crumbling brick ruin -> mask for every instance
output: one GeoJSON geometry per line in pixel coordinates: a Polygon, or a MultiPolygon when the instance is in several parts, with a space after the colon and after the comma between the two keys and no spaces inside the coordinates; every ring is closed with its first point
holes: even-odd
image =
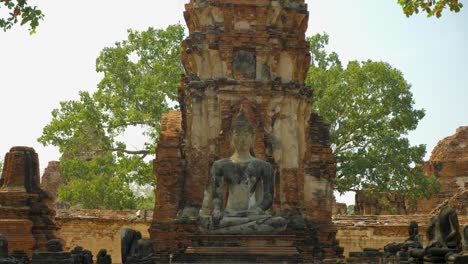
{"type": "Polygon", "coordinates": [[[390,214],[397,215],[403,215],[407,214],[406,203],[404,195],[389,192],[373,194],[370,193],[366,190],[356,191],[354,213],[356,215],[386,215],[390,214]]]}
{"type": "Polygon", "coordinates": [[[193,0],[186,4],[185,17],[190,34],[183,44],[183,63],[186,73],[179,90],[180,113],[172,112],[164,116],[154,165],[158,183],[154,219],[150,232],[158,253],[163,255],[176,254],[191,244],[189,236],[197,230],[196,221],[203,200],[204,190],[209,181],[211,163],[232,153],[229,136],[229,129],[232,121],[242,108],[248,120],[254,125],[256,137],[253,152],[257,158],[267,161],[274,165],[276,172],[276,193],[271,213],[294,219],[304,219],[308,230],[292,234],[305,259],[321,259],[339,256],[340,249],[335,239],[336,229],[331,222],[333,195],[333,180],[336,168],[328,140],[328,129],[317,114],[311,113],[312,90],[304,85],[310,61],[309,47],[305,39],[308,17],[307,5],[302,1],[255,1],[233,0],[207,1],[193,0]],[[169,244],[162,241],[174,241],[169,244]],[[185,220],[176,222],[177,218],[185,220]]]}
{"type": "Polygon", "coordinates": [[[30,257],[33,250],[41,249],[45,249],[48,240],[58,238],[58,232],[59,228],[55,222],[55,212],[52,208],[53,199],[39,187],[39,165],[38,156],[34,149],[27,147],[13,147],[6,155],[4,161],[4,165],[0,184],[0,234],[3,234],[9,240],[10,250],[24,250],[30,257]]]}
{"type": "Polygon", "coordinates": [[[65,183],[60,166],[60,162],[56,161],[50,161],[49,160],[48,165],[45,169],[43,174],[41,178],[41,188],[46,191],[49,192],[54,199],[58,199],[58,190],[59,186],[65,183]]]}
{"type": "Polygon", "coordinates": [[[432,213],[435,208],[450,201],[453,208],[456,208],[459,214],[463,215],[467,214],[468,201],[466,192],[468,183],[468,127],[464,126],[457,129],[455,134],[444,139],[439,142],[432,152],[431,159],[422,165],[425,175],[430,176],[435,176],[441,184],[441,191],[429,199],[421,199],[417,201],[415,205],[411,204],[404,196],[393,193],[381,193],[378,195],[368,195],[366,191],[361,191],[356,193],[355,204],[355,215],[380,215],[393,214],[397,215],[414,214],[427,214],[432,213]]]}
{"type": "MultiPolygon", "coordinates": [[[[468,189],[468,126],[464,126],[457,129],[455,134],[445,138],[439,142],[432,152],[430,160],[424,164],[424,171],[426,175],[435,175],[441,184],[441,189],[439,193],[430,199],[422,199],[418,201],[414,213],[429,213],[438,205],[442,203],[447,199],[456,194],[468,189]]],[[[468,200],[465,200],[465,207],[468,206],[468,200]]],[[[465,214],[467,209],[465,209],[465,214]]]]}

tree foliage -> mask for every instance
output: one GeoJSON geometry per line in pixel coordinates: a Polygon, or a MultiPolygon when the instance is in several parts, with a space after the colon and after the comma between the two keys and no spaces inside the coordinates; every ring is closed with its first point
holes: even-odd
{"type": "Polygon", "coordinates": [[[19,22],[22,25],[28,24],[30,33],[34,34],[38,25],[40,20],[43,20],[44,16],[41,10],[36,7],[29,4],[27,0],[0,0],[0,12],[3,9],[7,9],[3,12],[7,14],[0,18],[0,28],[6,31],[19,22]]]}
{"type": "MultiPolygon", "coordinates": [[[[158,135],[160,115],[170,109],[168,101],[176,98],[176,91],[182,71],[180,63],[180,43],[184,35],[182,26],[176,25],[163,30],[150,29],[143,32],[129,31],[128,39],[102,51],[96,63],[97,71],[105,73],[95,93],[81,92],[79,100],[62,102],[59,109],[52,111],[52,120],[44,129],[39,141],[44,144],[58,146],[62,154],[62,168],[68,184],[61,188],[60,195],[66,201],[86,207],[115,209],[140,207],[152,202],[134,190],[142,187],[155,184],[150,165],[144,158],[153,152],[158,135]],[[130,149],[121,138],[127,129],[136,126],[142,128],[147,142],[142,149],[130,149]]],[[[368,61],[360,62],[352,61],[344,68],[337,53],[324,51],[328,41],[328,35],[316,35],[310,39],[313,58],[307,81],[315,90],[314,110],[321,114],[330,125],[331,142],[338,165],[336,187],[339,192],[362,189],[371,189],[376,192],[392,190],[405,194],[411,198],[428,197],[438,189],[435,178],[424,176],[420,167],[413,165],[421,163],[425,152],[425,145],[411,146],[405,136],[409,131],[414,130],[424,114],[423,110],[415,109],[410,86],[403,77],[402,73],[387,63],[368,61]]]]}
{"type": "Polygon", "coordinates": [[[325,48],[329,40],[328,35],[317,34],[309,39],[312,56],[312,62],[306,82],[314,88],[315,101],[313,105],[314,110],[321,115],[330,126],[330,139],[337,165],[336,189],[340,192],[365,189],[370,189],[376,192],[387,191],[395,191],[406,194],[409,198],[428,197],[437,191],[438,186],[434,177],[426,177],[419,166],[413,165],[422,163],[425,152],[425,145],[411,146],[406,136],[408,132],[415,129],[418,123],[424,116],[424,109],[414,109],[414,101],[410,90],[410,86],[404,78],[401,72],[387,63],[368,60],[363,62],[350,61],[345,68],[335,52],[326,52],[325,48]]]}
{"type": "Polygon", "coordinates": [[[428,17],[434,16],[434,14],[437,18],[441,17],[442,13],[445,8],[449,8],[450,11],[458,13],[463,6],[464,5],[458,1],[460,0],[398,0],[398,3],[403,7],[403,11],[408,17],[412,15],[421,11],[426,12],[428,17]]]}
{"type": "Polygon", "coordinates": [[[78,100],[60,102],[60,108],[52,110],[52,121],[44,127],[42,136],[37,140],[43,144],[57,146],[62,154],[61,161],[62,169],[67,182],[59,191],[60,197],[66,202],[88,208],[114,209],[141,208],[152,203],[155,181],[150,162],[144,158],[153,153],[158,135],[161,114],[171,109],[168,101],[176,99],[178,86],[183,72],[180,60],[180,44],[184,35],[184,28],[180,25],[173,25],[164,30],[149,29],[141,32],[129,30],[127,39],[102,50],[96,61],[96,70],[105,74],[94,93],[81,92],[78,100]],[[146,143],[139,149],[133,149],[125,143],[125,132],[132,128],[137,128],[141,130],[146,143]]]}

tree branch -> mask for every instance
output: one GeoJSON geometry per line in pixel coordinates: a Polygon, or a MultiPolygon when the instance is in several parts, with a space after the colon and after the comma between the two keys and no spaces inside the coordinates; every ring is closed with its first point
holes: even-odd
{"type": "Polygon", "coordinates": [[[100,149],[95,151],[100,152],[105,152],[109,151],[114,152],[122,152],[127,154],[136,155],[143,155],[145,156],[151,153],[150,152],[149,150],[135,150],[135,151],[123,149],[121,148],[113,148],[111,149],[100,149]]]}

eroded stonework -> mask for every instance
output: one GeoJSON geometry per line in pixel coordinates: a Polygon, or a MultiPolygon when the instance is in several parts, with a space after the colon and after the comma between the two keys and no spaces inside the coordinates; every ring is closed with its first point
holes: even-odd
{"type": "Polygon", "coordinates": [[[355,200],[354,215],[386,215],[390,214],[397,215],[406,215],[407,213],[405,196],[397,193],[387,192],[382,192],[375,194],[371,194],[365,190],[361,190],[356,192],[355,200]]]}
{"type": "Polygon", "coordinates": [[[323,259],[339,255],[340,250],[335,239],[336,228],[331,223],[333,199],[333,180],[336,168],[328,140],[328,130],[320,117],[311,112],[312,90],[304,85],[310,61],[309,47],[305,39],[308,17],[307,5],[302,1],[239,0],[197,1],[192,0],[186,7],[184,14],[190,34],[183,44],[183,63],[186,73],[179,90],[180,114],[172,112],[164,116],[154,166],[158,183],[154,220],[150,232],[159,254],[176,254],[191,244],[189,236],[198,230],[198,213],[202,205],[205,187],[209,184],[210,167],[214,161],[228,157],[233,153],[230,142],[229,131],[232,122],[242,108],[247,119],[254,126],[255,136],[252,152],[256,158],[266,161],[273,165],[275,172],[275,194],[270,214],[285,217],[290,220],[287,232],[294,235],[297,245],[305,259],[323,259]],[[161,241],[175,241],[169,245],[161,241]]]}
{"type": "Polygon", "coordinates": [[[9,242],[11,250],[24,250],[30,257],[33,250],[46,248],[46,244],[48,240],[58,238],[58,227],[55,222],[55,212],[52,208],[53,199],[48,193],[43,191],[39,185],[39,162],[37,153],[32,148],[26,147],[13,147],[6,155],[2,175],[2,180],[3,184],[0,188],[0,233],[6,236],[9,242]]]}
{"type": "Polygon", "coordinates": [[[50,161],[49,160],[48,165],[45,169],[43,174],[41,178],[41,188],[46,191],[50,193],[53,198],[58,199],[58,189],[60,185],[65,183],[60,166],[60,162],[56,161],[50,161]]]}
{"type": "MultiPolygon", "coordinates": [[[[457,129],[455,134],[444,139],[439,142],[432,152],[430,160],[424,164],[424,171],[426,175],[432,175],[436,177],[441,184],[441,189],[439,193],[430,199],[422,199],[418,201],[416,208],[415,213],[430,213],[436,207],[457,193],[461,193],[468,189],[468,127],[464,126],[457,129]]],[[[460,209],[457,213],[466,215],[468,200],[465,200],[465,207],[460,209]]]]}
{"type": "Polygon", "coordinates": [[[452,207],[456,209],[459,215],[466,215],[468,212],[468,199],[467,195],[468,185],[468,127],[464,126],[457,129],[455,134],[440,141],[437,146],[433,149],[430,160],[422,164],[425,175],[430,176],[435,176],[441,185],[440,192],[429,199],[422,198],[414,204],[403,196],[395,193],[388,192],[375,195],[367,195],[365,190],[356,193],[355,214],[360,215],[411,214],[427,214],[433,212],[436,208],[449,203],[452,207]]]}

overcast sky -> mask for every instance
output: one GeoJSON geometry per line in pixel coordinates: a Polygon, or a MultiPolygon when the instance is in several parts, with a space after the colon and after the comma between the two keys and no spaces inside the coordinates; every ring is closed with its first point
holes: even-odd
{"type": "MultiPolygon", "coordinates": [[[[60,101],[77,99],[79,90],[94,91],[101,77],[95,70],[95,60],[102,49],[126,38],[127,29],[145,30],[149,27],[161,28],[174,23],[185,24],[182,13],[187,0],[136,0],[132,1],[114,0],[83,0],[79,1],[63,0],[29,1],[39,6],[46,15],[35,35],[29,36],[27,28],[17,26],[5,33],[0,31],[0,155],[4,155],[12,146],[23,145],[34,147],[39,154],[42,171],[49,160],[59,160],[59,151],[53,147],[44,147],[36,141],[45,125],[50,121],[52,109],[57,108],[60,101]]],[[[330,50],[336,51],[344,62],[351,60],[367,60],[384,61],[401,70],[412,88],[417,108],[426,108],[426,116],[409,136],[412,144],[426,144],[428,152],[427,158],[439,140],[454,133],[457,127],[468,124],[468,6],[456,15],[445,11],[441,19],[429,18],[422,14],[406,18],[396,0],[308,0],[310,16],[308,35],[326,31],[330,36],[330,50]]],[[[133,140],[140,143],[141,135],[137,134],[133,140]]],[[[350,198],[343,198],[349,203],[350,198]]]]}

